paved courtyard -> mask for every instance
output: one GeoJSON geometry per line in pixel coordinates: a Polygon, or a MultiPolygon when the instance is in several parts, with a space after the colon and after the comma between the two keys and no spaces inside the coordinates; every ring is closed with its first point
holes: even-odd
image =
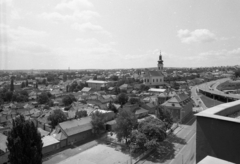
{"type": "Polygon", "coordinates": [[[130,164],[130,156],[114,146],[102,144],[97,145],[83,152],[69,158],[59,163],[60,164],[130,164]]]}

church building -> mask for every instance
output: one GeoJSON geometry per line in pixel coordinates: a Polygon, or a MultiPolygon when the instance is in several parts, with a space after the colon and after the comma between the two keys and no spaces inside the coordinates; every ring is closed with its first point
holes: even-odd
{"type": "Polygon", "coordinates": [[[164,84],[164,76],[162,72],[163,70],[163,62],[161,52],[160,53],[158,63],[158,70],[156,70],[150,71],[152,70],[145,69],[145,72],[143,78],[143,84],[148,85],[146,86],[158,88],[160,86],[164,84]]]}

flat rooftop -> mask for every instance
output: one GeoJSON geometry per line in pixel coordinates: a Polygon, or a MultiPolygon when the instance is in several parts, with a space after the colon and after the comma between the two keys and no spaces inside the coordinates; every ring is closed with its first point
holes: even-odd
{"type": "Polygon", "coordinates": [[[237,122],[235,123],[240,123],[240,100],[238,100],[233,102],[221,104],[205,110],[197,114],[194,114],[198,117],[207,117],[217,119],[228,121],[237,122]]]}
{"type": "Polygon", "coordinates": [[[235,164],[231,162],[230,162],[217,158],[209,156],[206,157],[197,164],[235,164]]]}

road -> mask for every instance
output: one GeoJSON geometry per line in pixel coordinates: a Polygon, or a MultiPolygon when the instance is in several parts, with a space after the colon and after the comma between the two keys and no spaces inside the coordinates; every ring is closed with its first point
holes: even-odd
{"type": "Polygon", "coordinates": [[[198,86],[193,86],[191,89],[191,94],[192,92],[191,97],[193,101],[194,101],[197,106],[198,104],[201,109],[202,107],[202,110],[208,109],[207,108],[203,102],[198,94],[197,95],[198,86]]]}
{"type": "Polygon", "coordinates": [[[225,79],[217,79],[219,80],[209,82],[199,85],[199,89],[200,89],[207,92],[212,94],[214,95],[218,95],[223,97],[227,97],[235,100],[239,100],[240,99],[240,95],[234,94],[227,94],[223,92],[218,90],[217,87],[220,84],[231,79],[227,78],[223,78],[225,79]]]}

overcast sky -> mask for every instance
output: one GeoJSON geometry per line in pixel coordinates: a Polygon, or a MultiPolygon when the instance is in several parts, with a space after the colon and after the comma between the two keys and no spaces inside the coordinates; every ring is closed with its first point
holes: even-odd
{"type": "Polygon", "coordinates": [[[69,69],[85,69],[92,68],[96,69],[127,68],[139,68],[156,67],[159,53],[162,52],[165,67],[196,67],[237,65],[240,61],[240,0],[122,0],[0,0],[0,22],[0,49],[0,69],[69,69]]]}

